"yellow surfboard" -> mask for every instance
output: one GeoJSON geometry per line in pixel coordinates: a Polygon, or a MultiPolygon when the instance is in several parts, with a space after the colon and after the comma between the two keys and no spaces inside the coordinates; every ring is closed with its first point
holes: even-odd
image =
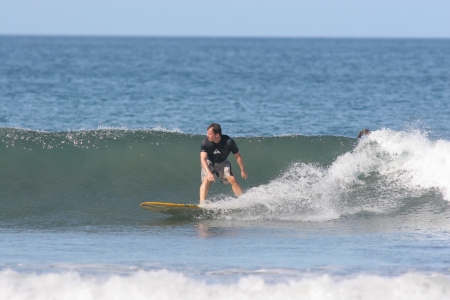
{"type": "Polygon", "coordinates": [[[142,208],[153,212],[172,215],[193,215],[200,214],[205,211],[205,209],[196,204],[183,204],[163,202],[145,202],[140,205],[141,209],[142,208]]]}

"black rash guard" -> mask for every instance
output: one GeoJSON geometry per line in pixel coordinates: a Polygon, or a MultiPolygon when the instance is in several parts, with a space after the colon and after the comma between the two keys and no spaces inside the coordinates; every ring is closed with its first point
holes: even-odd
{"type": "Polygon", "coordinates": [[[231,151],[234,155],[239,152],[239,150],[234,140],[227,135],[221,135],[221,140],[217,144],[210,141],[206,138],[202,141],[201,146],[201,152],[206,152],[210,161],[214,163],[220,163],[226,160],[231,151]]]}

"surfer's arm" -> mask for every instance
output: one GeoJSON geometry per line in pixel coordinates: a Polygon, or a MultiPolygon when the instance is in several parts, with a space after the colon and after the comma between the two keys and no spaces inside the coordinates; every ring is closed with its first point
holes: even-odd
{"type": "Polygon", "coordinates": [[[239,166],[241,170],[241,175],[243,179],[247,179],[248,175],[245,169],[242,157],[239,152],[235,154],[234,155],[236,159],[237,163],[239,166]]]}
{"type": "Polygon", "coordinates": [[[202,152],[204,151],[200,152],[200,157],[201,167],[206,171],[207,175],[208,182],[209,181],[215,181],[215,179],[214,174],[210,171],[207,160],[208,157],[207,152],[202,152]]]}

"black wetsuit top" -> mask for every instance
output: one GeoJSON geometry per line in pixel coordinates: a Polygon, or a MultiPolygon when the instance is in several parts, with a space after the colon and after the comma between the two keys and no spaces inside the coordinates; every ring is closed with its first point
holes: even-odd
{"type": "Polygon", "coordinates": [[[226,160],[231,151],[234,155],[239,152],[239,150],[234,140],[227,135],[222,135],[220,140],[217,144],[210,141],[206,138],[202,141],[201,146],[201,152],[207,152],[209,160],[214,163],[220,163],[226,160]]]}

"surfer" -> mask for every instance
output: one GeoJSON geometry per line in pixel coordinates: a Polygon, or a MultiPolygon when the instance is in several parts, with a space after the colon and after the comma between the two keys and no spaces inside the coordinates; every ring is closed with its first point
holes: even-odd
{"type": "Polygon", "coordinates": [[[363,130],[359,132],[358,136],[359,140],[360,138],[364,138],[368,137],[371,133],[372,132],[368,129],[363,129],[363,130]]]}
{"type": "Polygon", "coordinates": [[[202,182],[200,188],[200,204],[203,204],[208,194],[211,183],[215,181],[215,174],[221,179],[222,184],[231,184],[232,189],[236,196],[242,195],[243,191],[240,185],[237,181],[232,171],[230,162],[227,159],[230,153],[233,153],[241,170],[241,175],[243,179],[247,179],[248,176],[244,166],[243,160],[239,152],[239,150],[234,140],[227,135],[222,135],[221,125],[212,122],[207,129],[207,137],[202,141],[200,154],[201,170],[201,178],[202,182]]]}

